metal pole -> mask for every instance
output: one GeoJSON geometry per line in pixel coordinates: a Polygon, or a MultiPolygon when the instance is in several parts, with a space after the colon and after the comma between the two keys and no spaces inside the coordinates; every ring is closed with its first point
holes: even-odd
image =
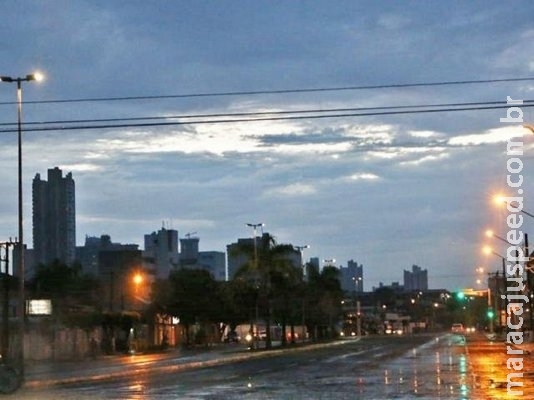
{"type": "Polygon", "coordinates": [[[20,350],[20,363],[19,367],[21,376],[24,376],[24,342],[25,320],[25,274],[24,251],[23,222],[23,202],[22,179],[22,91],[21,78],[17,78],[17,82],[18,140],[18,248],[18,256],[19,296],[18,318],[19,326],[20,350]]]}
{"type": "MultiPolygon", "coordinates": [[[[488,284],[487,295],[487,299],[488,309],[489,311],[492,310],[491,291],[491,290],[488,284]]],[[[493,317],[490,317],[489,320],[489,331],[491,334],[494,333],[494,326],[493,317]]]]}
{"type": "MultiPolygon", "coordinates": [[[[504,257],[500,257],[502,258],[502,275],[503,275],[502,279],[503,283],[502,282],[503,293],[504,297],[502,297],[502,303],[504,311],[505,320],[503,322],[501,319],[501,324],[505,329],[503,331],[508,332],[506,317],[507,313],[507,302],[506,293],[507,289],[506,274],[506,260],[504,257]]],[[[500,318],[502,318],[502,314],[501,313],[500,318]]]]}
{"type": "Polygon", "coordinates": [[[11,244],[10,242],[5,242],[7,243],[2,243],[2,247],[5,246],[5,257],[1,261],[5,261],[5,272],[3,278],[3,291],[2,318],[2,322],[3,326],[2,333],[1,356],[4,358],[8,358],[9,340],[9,278],[8,274],[9,258],[9,248],[11,244]]]}
{"type": "Polygon", "coordinates": [[[357,318],[357,337],[361,337],[361,305],[359,299],[356,304],[357,318]]]}

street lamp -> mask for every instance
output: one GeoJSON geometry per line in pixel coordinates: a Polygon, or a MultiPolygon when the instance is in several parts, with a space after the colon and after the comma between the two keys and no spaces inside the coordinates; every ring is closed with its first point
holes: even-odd
{"type": "MultiPolygon", "coordinates": [[[[307,276],[306,265],[303,258],[303,250],[311,247],[308,245],[297,246],[299,245],[293,247],[299,252],[300,258],[301,267],[303,272],[303,282],[307,276]]],[[[305,293],[302,297],[302,330],[301,332],[303,340],[306,336],[306,317],[305,313],[306,307],[306,297],[305,293]]],[[[292,331],[291,334],[292,340],[293,344],[295,340],[294,327],[292,323],[291,327],[292,331]]]]}
{"type": "Polygon", "coordinates": [[[507,244],[507,245],[511,245],[509,241],[502,237],[494,233],[492,230],[489,229],[485,231],[486,236],[490,238],[495,238],[507,244]]]}
{"type": "MultiPolygon", "coordinates": [[[[484,246],[482,250],[484,254],[488,255],[492,254],[498,257],[502,260],[502,271],[503,289],[503,293],[506,293],[507,288],[506,287],[506,258],[493,250],[490,246],[484,246]]],[[[504,309],[506,312],[506,297],[504,297],[504,309]]],[[[489,283],[488,286],[489,288],[489,283]]]]}
{"type": "Polygon", "coordinates": [[[143,277],[140,273],[136,273],[133,278],[133,283],[135,284],[136,290],[135,288],[137,294],[138,291],[138,289],[139,285],[143,282],[143,277]]]}
{"type": "MultiPolygon", "coordinates": [[[[258,255],[256,238],[257,236],[256,230],[258,227],[262,228],[262,235],[263,233],[263,229],[264,223],[247,223],[245,224],[253,229],[253,235],[254,257],[254,270],[257,277],[258,271],[258,255]]],[[[249,334],[251,335],[251,349],[255,349],[255,342],[256,338],[254,335],[253,325],[251,321],[250,327],[249,331],[250,330],[249,334]]],[[[256,298],[255,310],[256,328],[256,336],[258,333],[257,325],[259,317],[258,302],[258,298],[256,298]]]]}
{"type": "Polygon", "coordinates": [[[293,247],[299,252],[300,259],[300,263],[303,270],[303,274],[304,276],[306,275],[304,259],[303,258],[303,250],[306,249],[310,248],[310,246],[309,245],[305,245],[299,246],[297,245],[293,247]]]}
{"type": "Polygon", "coordinates": [[[20,343],[20,370],[21,376],[24,376],[24,318],[25,314],[24,293],[24,285],[25,277],[23,227],[23,204],[22,181],[22,82],[37,81],[42,81],[44,77],[41,73],[27,74],[26,77],[19,77],[15,78],[6,76],[0,76],[0,81],[4,82],[17,84],[17,108],[18,148],[18,248],[18,263],[19,285],[19,306],[18,311],[20,343]]]}
{"type": "Polygon", "coordinates": [[[334,259],[325,259],[324,261],[323,259],[324,265],[325,266],[335,266],[335,264],[336,260],[334,259]]]}
{"type": "MultiPolygon", "coordinates": [[[[510,201],[509,206],[511,206],[516,210],[532,218],[534,218],[534,214],[528,212],[521,207],[521,209],[519,209],[519,205],[515,202],[511,202],[510,201]]],[[[501,206],[507,203],[506,201],[506,197],[501,195],[496,195],[493,200],[498,206],[501,206]]]]}

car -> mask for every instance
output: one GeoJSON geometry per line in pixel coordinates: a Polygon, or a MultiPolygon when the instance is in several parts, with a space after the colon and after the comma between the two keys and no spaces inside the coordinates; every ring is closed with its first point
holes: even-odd
{"type": "Polygon", "coordinates": [[[451,328],[451,331],[454,333],[464,333],[464,328],[463,324],[459,323],[454,323],[451,328]]]}
{"type": "Polygon", "coordinates": [[[234,331],[230,331],[226,336],[225,340],[223,340],[227,343],[238,343],[240,339],[238,334],[234,331]]]}

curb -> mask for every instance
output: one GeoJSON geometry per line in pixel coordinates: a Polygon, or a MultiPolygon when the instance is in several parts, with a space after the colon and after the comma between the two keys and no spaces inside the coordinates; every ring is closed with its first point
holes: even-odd
{"type": "Polygon", "coordinates": [[[308,350],[311,348],[329,347],[361,340],[355,339],[353,340],[343,340],[321,343],[316,343],[295,347],[289,347],[255,351],[246,351],[242,354],[234,355],[221,354],[220,357],[201,361],[192,361],[174,365],[142,367],[143,368],[130,368],[124,371],[113,372],[109,372],[105,374],[98,374],[86,376],[75,376],[75,377],[38,380],[29,380],[23,383],[23,387],[32,389],[58,385],[100,381],[118,379],[128,377],[147,372],[151,373],[169,373],[201,368],[211,367],[221,365],[257,358],[263,358],[272,357],[283,354],[292,353],[308,350]]]}

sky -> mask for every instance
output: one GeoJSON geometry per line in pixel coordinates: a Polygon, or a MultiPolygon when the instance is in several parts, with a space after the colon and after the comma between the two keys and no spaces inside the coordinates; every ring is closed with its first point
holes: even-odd
{"type": "MultiPolygon", "coordinates": [[[[515,122],[500,122],[508,113],[507,108],[478,110],[361,115],[324,118],[324,110],[492,102],[506,104],[507,96],[525,101],[534,98],[534,4],[529,1],[506,2],[496,1],[192,1],[5,0],[0,28],[0,75],[22,77],[37,70],[47,76],[43,82],[23,82],[23,168],[25,241],[31,246],[31,181],[37,172],[45,179],[47,170],[56,166],[72,174],[76,184],[77,245],[83,245],[86,236],[109,234],[114,242],[143,244],[144,236],[165,226],[200,238],[200,251],[226,251],[226,245],[253,233],[246,223],[259,223],[281,243],[310,246],[303,255],[345,266],[350,259],[364,265],[364,290],[403,279],[403,271],[415,264],[428,270],[430,288],[479,288],[475,269],[482,266],[487,273],[500,270],[501,259],[480,253],[485,242],[504,255],[507,245],[484,237],[486,228],[506,236],[506,211],[491,204],[494,193],[510,193],[507,183],[507,140],[516,135],[523,141],[522,165],[524,208],[532,211],[534,135],[515,122]],[[273,119],[287,114],[262,114],[263,120],[206,124],[209,118],[185,116],[215,114],[211,119],[232,119],[232,113],[299,111],[312,111],[303,119],[273,119]],[[132,125],[178,121],[182,124],[113,127],[94,129],[95,125],[132,125]],[[495,82],[436,85],[408,85],[481,80],[495,82]],[[532,76],[533,80],[497,82],[532,76]],[[30,131],[36,127],[53,128],[45,131],[30,131]],[[75,125],[89,128],[59,129],[75,125]]],[[[0,130],[12,130],[0,133],[0,241],[17,236],[17,153],[15,84],[1,83],[0,92],[0,130]]],[[[534,122],[534,111],[525,104],[521,106],[524,123],[534,122]]],[[[523,230],[532,232],[533,220],[525,216],[523,230]]]]}

